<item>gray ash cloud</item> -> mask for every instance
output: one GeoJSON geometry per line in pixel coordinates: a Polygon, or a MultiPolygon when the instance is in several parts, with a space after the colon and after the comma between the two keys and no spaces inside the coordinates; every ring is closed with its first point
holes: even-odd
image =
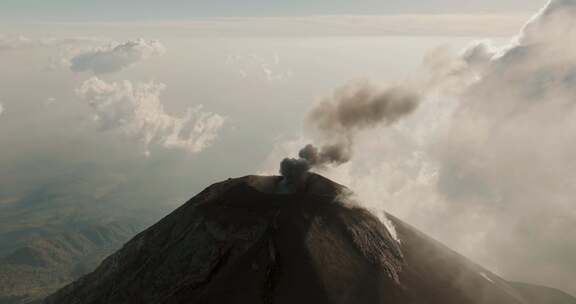
{"type": "Polygon", "coordinates": [[[306,122],[308,127],[313,131],[317,139],[315,143],[306,145],[299,152],[298,158],[287,158],[282,161],[280,172],[289,182],[296,183],[312,168],[322,168],[328,165],[338,166],[347,162],[352,158],[355,139],[359,132],[380,126],[393,124],[416,109],[420,100],[420,94],[417,89],[401,85],[386,87],[373,84],[367,81],[363,81],[346,85],[335,90],[332,95],[326,98],[316,105],[308,114],[306,122]]]}

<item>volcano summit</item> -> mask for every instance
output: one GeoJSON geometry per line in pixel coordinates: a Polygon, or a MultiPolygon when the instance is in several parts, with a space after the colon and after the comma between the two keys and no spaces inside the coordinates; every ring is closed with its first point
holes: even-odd
{"type": "Polygon", "coordinates": [[[507,282],[456,253],[392,216],[388,216],[396,231],[395,238],[382,222],[365,209],[348,202],[350,190],[319,175],[311,173],[297,193],[280,192],[282,177],[249,176],[229,180],[212,185],[156,224],[135,237],[120,250],[105,260],[97,270],[46,299],[47,304],[64,304],[189,303],[374,303],[513,304],[530,303],[507,282]]]}

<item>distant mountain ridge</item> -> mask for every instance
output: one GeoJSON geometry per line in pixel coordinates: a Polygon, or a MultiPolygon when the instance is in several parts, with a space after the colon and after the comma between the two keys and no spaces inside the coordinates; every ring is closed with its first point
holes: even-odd
{"type": "MultiPolygon", "coordinates": [[[[56,181],[27,190],[2,188],[0,194],[3,200],[0,204],[0,304],[13,304],[36,303],[49,294],[73,281],[96,268],[104,258],[114,252],[133,236],[160,217],[151,210],[143,210],[137,199],[131,207],[120,198],[100,197],[96,198],[97,188],[91,193],[89,186],[82,193],[69,191],[65,182],[56,178],[56,181]]],[[[84,177],[78,176],[79,181],[84,177]]]]}
{"type": "Polygon", "coordinates": [[[13,304],[36,303],[48,294],[68,283],[91,271],[107,256],[122,246],[128,239],[136,234],[142,227],[120,223],[109,223],[105,225],[87,226],[74,230],[67,227],[57,228],[53,227],[44,231],[41,237],[30,238],[11,253],[0,258],[0,304],[13,304]]]}

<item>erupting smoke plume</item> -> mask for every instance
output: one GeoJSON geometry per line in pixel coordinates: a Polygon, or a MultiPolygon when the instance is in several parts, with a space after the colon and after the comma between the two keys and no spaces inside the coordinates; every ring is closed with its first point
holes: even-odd
{"type": "Polygon", "coordinates": [[[349,84],[335,90],[331,96],[323,100],[308,113],[307,122],[310,128],[314,130],[317,137],[317,143],[308,145],[300,150],[298,159],[287,158],[282,161],[279,172],[284,176],[288,183],[295,184],[305,177],[305,173],[315,166],[321,168],[327,165],[340,165],[347,162],[351,159],[355,137],[360,131],[382,125],[389,125],[414,111],[419,104],[420,96],[418,91],[407,86],[393,86],[385,88],[366,81],[349,84]]]}

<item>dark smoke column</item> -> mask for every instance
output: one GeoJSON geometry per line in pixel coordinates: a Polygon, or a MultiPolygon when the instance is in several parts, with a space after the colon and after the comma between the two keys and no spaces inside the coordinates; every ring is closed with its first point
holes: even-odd
{"type": "Polygon", "coordinates": [[[310,111],[307,117],[307,125],[314,130],[318,137],[317,143],[308,145],[301,149],[297,158],[285,158],[280,165],[280,171],[288,188],[297,189],[305,180],[308,171],[313,168],[322,168],[328,165],[338,166],[347,162],[351,159],[356,135],[361,131],[383,125],[389,125],[411,113],[417,108],[420,100],[420,94],[414,89],[404,86],[395,86],[383,88],[366,81],[355,83],[336,89],[332,95],[322,101],[310,111]]]}

